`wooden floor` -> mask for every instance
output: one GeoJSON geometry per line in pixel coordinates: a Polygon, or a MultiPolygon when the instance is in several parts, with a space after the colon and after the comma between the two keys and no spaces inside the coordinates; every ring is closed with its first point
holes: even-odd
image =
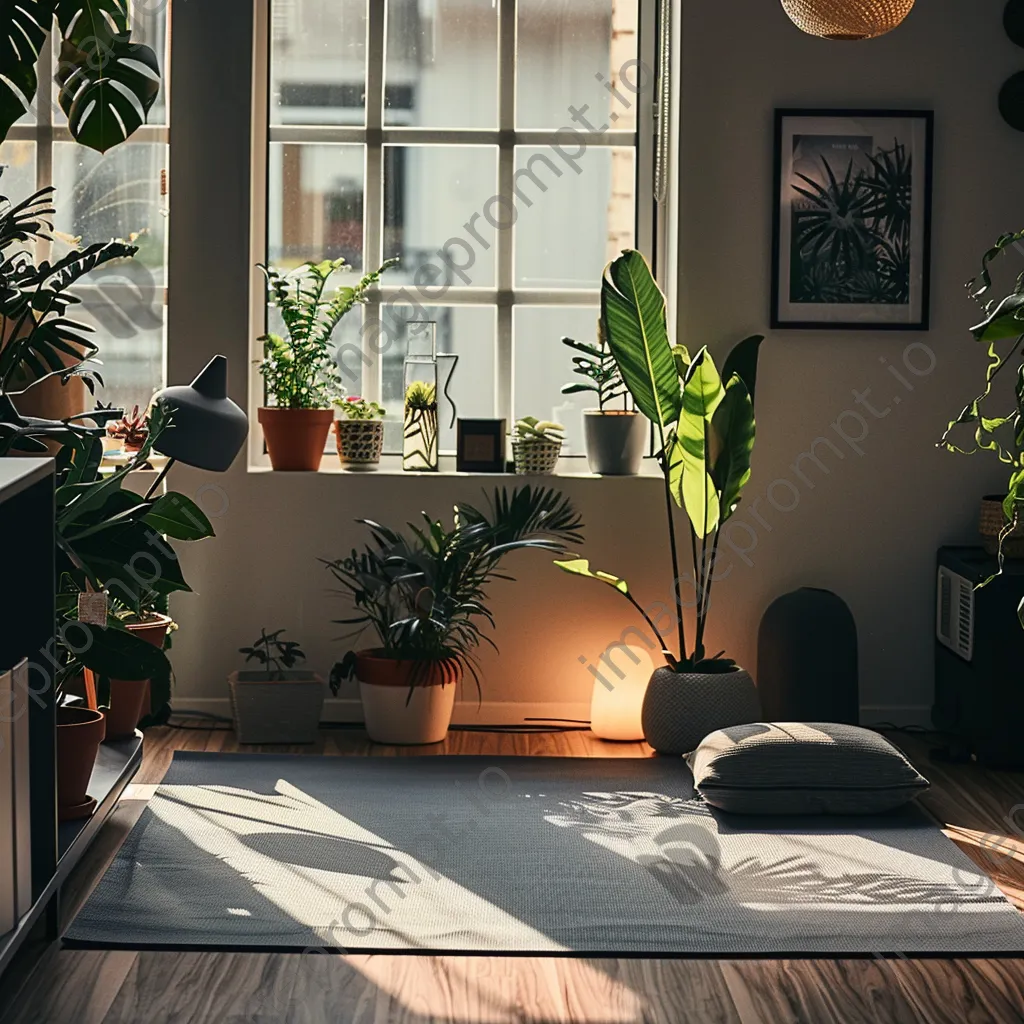
{"type": "MultiPolygon", "coordinates": [[[[65,951],[41,941],[23,951],[0,987],[0,1024],[36,1022],[182,1024],[268,1024],[482,1022],[627,1022],[781,1024],[788,1022],[1003,1024],[1024,1021],[1024,950],[1020,960],[689,961],[545,958],[367,956],[65,951]]],[[[934,784],[923,802],[956,842],[1024,909],[1024,804],[1024,774],[986,772],[974,765],[954,766],[931,763],[922,737],[894,737],[934,784]],[[1016,827],[1006,820],[1016,812],[1016,827]]],[[[134,786],[64,890],[64,919],[69,921],[131,827],[166,770],[174,750],[238,750],[233,733],[164,729],[147,732],[145,762],[134,786]]],[[[646,746],[603,743],[587,733],[524,735],[456,732],[435,753],[560,756],[649,756],[646,746]]],[[[371,746],[360,732],[333,731],[323,734],[318,749],[327,755],[385,756],[418,753],[371,746]]]]}

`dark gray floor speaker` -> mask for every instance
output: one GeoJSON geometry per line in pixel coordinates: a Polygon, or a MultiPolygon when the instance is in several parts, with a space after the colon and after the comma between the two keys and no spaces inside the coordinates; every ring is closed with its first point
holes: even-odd
{"type": "Polygon", "coordinates": [[[829,591],[813,588],[802,588],[776,599],[766,611],[761,621],[758,638],[757,684],[766,721],[830,722],[859,724],[858,658],[856,626],[849,608],[839,597],[829,591]]]}

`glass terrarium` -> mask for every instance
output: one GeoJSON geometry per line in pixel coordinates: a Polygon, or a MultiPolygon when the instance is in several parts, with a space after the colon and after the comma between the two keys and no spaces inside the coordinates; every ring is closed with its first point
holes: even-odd
{"type": "Polygon", "coordinates": [[[437,352],[436,321],[410,321],[408,325],[407,352],[403,366],[404,417],[403,426],[403,469],[410,471],[437,471],[439,463],[438,439],[439,413],[439,398],[442,394],[452,406],[452,423],[455,423],[456,410],[448,390],[458,359],[456,354],[441,354],[437,352]],[[441,363],[446,361],[450,363],[442,377],[441,363]]]}

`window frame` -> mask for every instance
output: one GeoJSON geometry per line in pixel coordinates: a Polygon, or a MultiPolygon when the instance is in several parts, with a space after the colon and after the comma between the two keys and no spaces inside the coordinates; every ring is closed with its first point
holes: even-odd
{"type": "MultiPolygon", "coordinates": [[[[561,129],[517,129],[515,124],[518,0],[494,0],[498,8],[498,129],[442,128],[385,125],[386,13],[384,0],[369,0],[367,14],[365,124],[359,125],[275,125],[271,123],[272,0],[255,0],[252,108],[252,195],[250,341],[249,408],[253,423],[265,392],[257,364],[262,355],[257,338],[265,332],[267,321],[264,281],[255,264],[266,262],[269,236],[269,171],[271,143],[345,143],[365,146],[363,193],[363,268],[377,268],[384,260],[384,147],[388,145],[485,145],[497,148],[497,194],[513,196],[518,147],[550,147],[561,129]]],[[[667,195],[659,202],[655,195],[655,168],[659,110],[659,38],[664,18],[678,24],[680,17],[671,18],[671,0],[638,0],[637,59],[651,74],[651,82],[636,95],[636,128],[587,135],[587,147],[634,149],[636,166],[634,245],[651,259],[657,278],[674,299],[674,211],[678,172],[675,159],[669,159],[667,195]]],[[[517,306],[557,308],[600,305],[600,288],[519,288],[515,286],[514,230],[496,231],[495,287],[452,286],[433,300],[421,291],[416,296],[423,306],[489,306],[496,310],[496,417],[514,423],[514,311],[517,306]]],[[[380,401],[383,383],[381,354],[363,332],[363,397],[380,401]]],[[[372,291],[363,311],[364,323],[379,321],[383,307],[416,291],[416,284],[392,285],[384,281],[372,291]]],[[[259,469],[270,466],[259,430],[250,432],[249,467],[259,469]]],[[[583,459],[583,452],[563,457],[563,461],[583,459]]],[[[442,452],[441,465],[454,461],[442,452]]]]}

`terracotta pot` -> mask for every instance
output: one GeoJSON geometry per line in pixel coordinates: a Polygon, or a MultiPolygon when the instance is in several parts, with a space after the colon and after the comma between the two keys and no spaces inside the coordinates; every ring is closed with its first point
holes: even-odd
{"type": "Polygon", "coordinates": [[[104,739],[106,723],[102,712],[80,707],[63,707],[57,709],[57,778],[58,820],[65,821],[88,817],[95,808],[95,800],[87,796],[87,792],[99,748],[104,739]]]}
{"type": "Polygon", "coordinates": [[[364,651],[357,654],[355,674],[359,684],[367,732],[374,742],[392,745],[414,745],[436,743],[445,740],[452,715],[459,673],[452,669],[444,669],[435,664],[426,665],[412,660],[398,660],[382,656],[381,651],[364,651]]]}
{"type": "Polygon", "coordinates": [[[258,419],[262,426],[272,468],[278,471],[318,471],[325,450],[327,439],[334,417],[333,409],[291,409],[271,407],[263,407],[258,410],[258,419]]]}
{"type": "MultiPolygon", "coordinates": [[[[110,679],[110,706],[106,713],[107,719],[106,740],[131,738],[140,719],[149,713],[149,699],[150,689],[149,680],[132,680],[110,679]]],[[[161,649],[172,621],[168,616],[158,615],[151,620],[140,623],[128,623],[126,628],[138,637],[161,649]]]]}

